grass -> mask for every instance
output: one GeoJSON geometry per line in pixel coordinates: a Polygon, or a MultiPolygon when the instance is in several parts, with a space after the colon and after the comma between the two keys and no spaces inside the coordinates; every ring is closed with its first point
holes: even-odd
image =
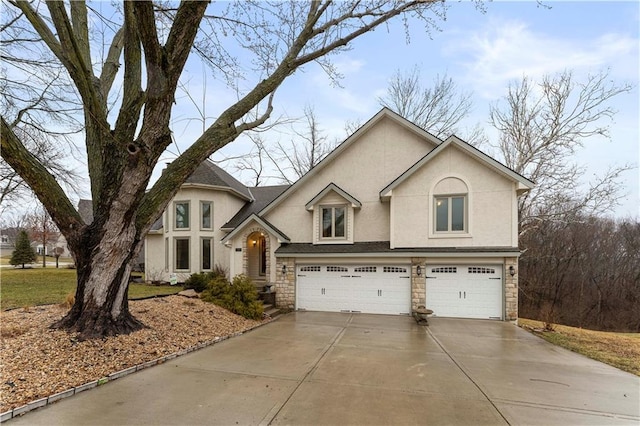
{"type": "MultiPolygon", "coordinates": [[[[3,268],[0,272],[0,308],[3,310],[22,307],[64,303],[67,295],[76,293],[76,270],[63,268],[47,268],[19,269],[3,268]]],[[[133,299],[159,295],[175,294],[183,288],[178,286],[158,286],[143,284],[131,283],[129,287],[129,299],[133,299]]]]}
{"type": "Polygon", "coordinates": [[[554,325],[554,331],[540,331],[544,326],[543,322],[525,319],[518,319],[519,325],[548,341],[562,347],[636,375],[640,376],[640,333],[620,333],[596,331],[560,325],[554,325]]]}
{"type": "MultiPolygon", "coordinates": [[[[11,255],[0,256],[0,265],[10,265],[11,255]]],[[[27,265],[33,267],[38,267],[42,265],[42,256],[38,255],[35,262],[27,265]]],[[[59,257],[59,263],[73,263],[73,258],[67,257],[59,257]]],[[[46,262],[51,263],[55,262],[55,256],[46,256],[46,262]]]]}

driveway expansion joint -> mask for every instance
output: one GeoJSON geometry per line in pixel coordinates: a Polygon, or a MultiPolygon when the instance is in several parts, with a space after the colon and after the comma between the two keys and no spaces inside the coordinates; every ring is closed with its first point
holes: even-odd
{"type": "Polygon", "coordinates": [[[282,404],[276,405],[260,423],[260,426],[266,425],[270,425],[277,416],[288,403],[301,386],[304,383],[309,381],[307,380],[316,369],[318,365],[326,355],[336,344],[344,334],[348,326],[351,322],[353,318],[353,314],[351,314],[345,325],[339,326],[340,330],[328,344],[321,354],[315,360],[307,371],[282,404]]]}
{"type": "Polygon", "coordinates": [[[451,360],[456,366],[473,384],[481,393],[496,411],[505,422],[506,424],[511,425],[505,416],[488,395],[485,391],[471,376],[463,367],[461,363],[449,352],[439,340],[431,331],[427,325],[424,328],[426,332],[436,343],[442,350],[451,360]]]}

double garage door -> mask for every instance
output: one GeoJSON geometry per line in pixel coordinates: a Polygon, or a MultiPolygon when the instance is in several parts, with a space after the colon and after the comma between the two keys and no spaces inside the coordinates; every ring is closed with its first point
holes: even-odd
{"type": "Polygon", "coordinates": [[[434,311],[435,315],[445,317],[476,318],[487,319],[502,319],[502,265],[428,265],[426,273],[426,307],[434,311]]]}
{"type": "Polygon", "coordinates": [[[409,314],[411,310],[411,286],[410,273],[411,269],[409,265],[310,265],[297,265],[296,275],[297,299],[296,305],[298,309],[335,312],[354,312],[388,314],[409,314]]]}

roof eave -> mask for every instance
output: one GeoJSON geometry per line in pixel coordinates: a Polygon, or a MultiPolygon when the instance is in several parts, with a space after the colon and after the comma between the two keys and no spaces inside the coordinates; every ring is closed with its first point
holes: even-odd
{"type": "Polygon", "coordinates": [[[254,201],[253,198],[247,196],[247,195],[240,192],[230,187],[224,186],[203,184],[199,183],[185,183],[181,185],[181,189],[209,189],[227,192],[231,193],[246,201],[254,201]]]}

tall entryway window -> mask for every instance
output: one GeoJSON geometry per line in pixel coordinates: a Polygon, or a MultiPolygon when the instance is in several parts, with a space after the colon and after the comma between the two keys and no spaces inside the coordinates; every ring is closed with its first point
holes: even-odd
{"type": "Polygon", "coordinates": [[[254,232],[247,237],[247,256],[248,276],[254,280],[265,280],[266,276],[267,254],[266,240],[264,234],[260,232],[254,232]]]}

